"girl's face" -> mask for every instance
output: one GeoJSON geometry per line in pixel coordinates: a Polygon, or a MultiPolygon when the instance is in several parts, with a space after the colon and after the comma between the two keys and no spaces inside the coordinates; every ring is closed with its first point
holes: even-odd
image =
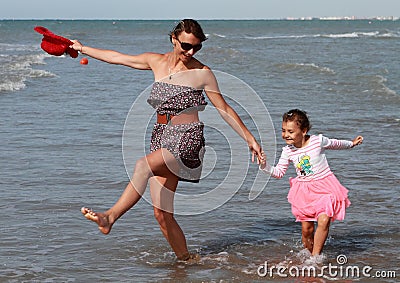
{"type": "Polygon", "coordinates": [[[305,143],[306,139],[305,139],[307,132],[307,130],[301,130],[296,121],[289,121],[285,122],[282,122],[282,137],[288,145],[293,145],[298,148],[301,148],[305,143]]]}

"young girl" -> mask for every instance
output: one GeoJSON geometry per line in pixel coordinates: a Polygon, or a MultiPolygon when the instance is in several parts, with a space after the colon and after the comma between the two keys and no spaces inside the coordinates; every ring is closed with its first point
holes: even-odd
{"type": "Polygon", "coordinates": [[[288,112],[283,115],[282,129],[282,137],[288,146],[283,147],[281,156],[277,165],[273,167],[267,164],[264,153],[260,165],[260,169],[275,178],[282,178],[286,171],[290,162],[293,162],[298,176],[290,179],[290,190],[288,194],[288,200],[291,204],[292,208],[292,212],[296,219],[302,223],[302,240],[304,247],[308,249],[314,257],[321,253],[328,234],[330,222],[336,220],[343,220],[345,215],[345,210],[350,204],[348,197],[348,190],[340,184],[338,180],[330,169],[325,154],[325,150],[330,149],[348,149],[361,144],[363,140],[363,136],[357,136],[353,141],[330,139],[321,135],[309,135],[307,134],[311,127],[307,114],[303,111],[295,109],[288,112]],[[314,225],[316,220],[318,224],[316,231],[314,225]]]}

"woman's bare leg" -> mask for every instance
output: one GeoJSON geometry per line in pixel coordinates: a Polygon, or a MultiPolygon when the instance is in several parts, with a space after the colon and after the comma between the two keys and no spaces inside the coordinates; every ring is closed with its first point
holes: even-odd
{"type": "Polygon", "coordinates": [[[102,233],[107,234],[110,232],[113,225],[121,216],[138,202],[145,191],[149,178],[154,175],[164,176],[165,175],[169,176],[171,173],[168,167],[175,166],[176,161],[170,153],[165,149],[160,149],[138,160],[136,163],[135,169],[131,180],[118,200],[110,209],[102,213],[98,213],[84,207],[81,210],[82,214],[88,219],[96,223],[102,233]],[[167,164],[172,164],[168,166],[167,164]]]}
{"type": "Polygon", "coordinates": [[[124,191],[117,202],[116,202],[112,208],[103,213],[94,212],[90,209],[83,207],[81,210],[82,214],[88,219],[98,224],[99,230],[104,234],[110,233],[112,226],[118,218],[119,218],[134,205],[140,200],[141,196],[135,189],[131,182],[129,182],[124,191]]]}
{"type": "Polygon", "coordinates": [[[166,178],[164,177],[154,177],[150,179],[150,187],[154,210],[154,214],[160,226],[161,231],[175,253],[178,259],[183,260],[187,260],[190,256],[188,250],[185,236],[181,228],[174,217],[173,210],[173,204],[175,191],[178,183],[178,178],[172,174],[172,176],[166,178]]]}
{"type": "Polygon", "coordinates": [[[316,231],[314,237],[314,247],[313,245],[312,255],[319,255],[322,251],[329,232],[329,229],[331,218],[329,217],[325,214],[321,214],[318,218],[318,223],[316,231]]]}

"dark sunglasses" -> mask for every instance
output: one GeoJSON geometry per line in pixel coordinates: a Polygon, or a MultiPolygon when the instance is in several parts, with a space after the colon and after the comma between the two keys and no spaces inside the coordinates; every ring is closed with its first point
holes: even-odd
{"type": "Polygon", "coordinates": [[[189,44],[191,43],[181,42],[177,37],[176,39],[180,44],[182,49],[186,51],[190,51],[189,50],[193,49],[194,53],[195,52],[199,51],[202,47],[202,43],[195,45],[189,44]]]}

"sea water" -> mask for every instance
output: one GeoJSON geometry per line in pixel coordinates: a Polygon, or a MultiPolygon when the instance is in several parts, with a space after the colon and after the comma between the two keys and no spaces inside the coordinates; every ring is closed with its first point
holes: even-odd
{"type": "MultiPolygon", "coordinates": [[[[133,152],[126,152],[122,142],[127,119],[133,104],[153,82],[152,73],[103,63],[89,58],[89,65],[80,65],[78,60],[65,56],[57,57],[46,54],[40,48],[41,35],[32,30],[38,24],[70,39],[78,39],[85,45],[137,54],[148,51],[161,53],[171,51],[168,33],[177,22],[171,21],[0,21],[0,161],[0,208],[3,213],[0,222],[0,282],[263,282],[273,280],[284,282],[325,280],[345,281],[345,276],[326,274],[317,278],[262,274],[266,262],[268,266],[299,267],[306,261],[301,242],[301,225],[295,222],[286,198],[288,191],[288,178],[295,175],[292,167],[282,180],[269,179],[266,175],[259,176],[257,165],[249,163],[245,171],[237,175],[229,175],[230,165],[249,161],[250,155],[245,144],[238,144],[239,150],[229,156],[227,142],[211,127],[206,128],[207,160],[213,160],[200,184],[179,183],[178,192],[187,196],[208,191],[221,185],[221,193],[237,185],[233,194],[210,209],[208,201],[182,203],[176,217],[186,235],[189,249],[200,254],[202,258],[198,264],[186,264],[178,262],[160,231],[149,202],[144,198],[116,223],[110,235],[103,236],[95,225],[82,218],[80,207],[87,206],[100,211],[108,208],[117,200],[128,181],[133,166],[124,166],[127,154],[133,161],[143,155],[133,150],[142,147],[149,134],[143,133],[130,143],[133,152]],[[248,196],[251,189],[256,189],[258,196],[254,200],[248,196]]],[[[398,170],[400,111],[399,54],[400,42],[400,22],[367,20],[347,21],[200,21],[209,38],[195,57],[218,73],[228,75],[254,91],[250,100],[245,92],[228,100],[245,102],[233,104],[253,133],[263,141],[271,164],[277,162],[283,142],[280,137],[281,115],[293,107],[308,111],[312,124],[311,134],[323,134],[331,138],[351,139],[358,135],[364,135],[364,144],[348,151],[328,151],[327,156],[332,170],[349,192],[351,203],[344,221],[332,223],[324,251],[325,261],[316,265],[343,267],[372,268],[370,272],[353,279],[372,282],[397,282],[390,270],[399,273],[399,174],[398,170]],[[274,128],[258,129],[265,121],[274,128]]],[[[202,117],[212,123],[220,119],[218,115],[205,112],[202,117]]],[[[149,121],[141,118],[133,126],[149,121]]]]}

